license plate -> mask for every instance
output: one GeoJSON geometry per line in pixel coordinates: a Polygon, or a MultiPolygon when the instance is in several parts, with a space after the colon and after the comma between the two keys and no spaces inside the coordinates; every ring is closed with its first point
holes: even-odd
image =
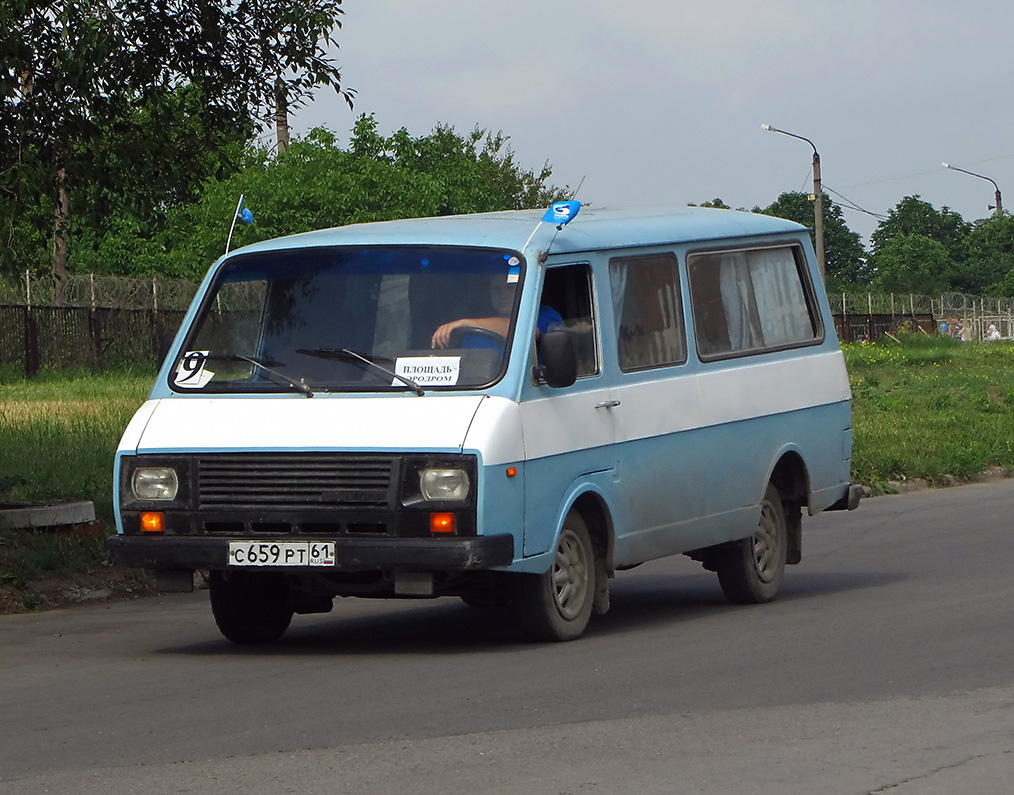
{"type": "Polygon", "coordinates": [[[283,541],[275,542],[253,541],[229,541],[229,565],[236,567],[268,567],[272,566],[313,567],[335,566],[335,542],[305,542],[283,541]]]}

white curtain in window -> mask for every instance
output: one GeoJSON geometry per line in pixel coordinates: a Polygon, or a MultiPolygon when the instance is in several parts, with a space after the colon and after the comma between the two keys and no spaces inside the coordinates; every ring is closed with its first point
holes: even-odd
{"type": "Polygon", "coordinates": [[[751,332],[749,297],[750,287],[750,276],[746,254],[742,251],[722,255],[719,276],[719,286],[728,327],[730,350],[743,350],[755,347],[751,332]]]}
{"type": "Polygon", "coordinates": [[[774,346],[813,338],[813,328],[792,250],[785,248],[752,251],[748,253],[749,266],[760,328],[763,338],[759,343],[765,346],[774,346]]]}

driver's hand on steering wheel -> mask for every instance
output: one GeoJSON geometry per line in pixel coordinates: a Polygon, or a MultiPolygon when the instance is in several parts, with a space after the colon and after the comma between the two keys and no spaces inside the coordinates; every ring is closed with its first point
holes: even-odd
{"type": "Polygon", "coordinates": [[[437,328],[432,337],[431,344],[431,348],[445,348],[449,347],[451,332],[456,328],[466,326],[476,326],[477,322],[473,320],[464,318],[443,324],[437,328]]]}
{"type": "Polygon", "coordinates": [[[483,318],[464,318],[446,323],[436,329],[431,340],[431,348],[450,348],[453,332],[458,329],[466,329],[466,333],[474,333],[492,340],[503,346],[509,333],[510,317],[491,316],[483,318]]]}

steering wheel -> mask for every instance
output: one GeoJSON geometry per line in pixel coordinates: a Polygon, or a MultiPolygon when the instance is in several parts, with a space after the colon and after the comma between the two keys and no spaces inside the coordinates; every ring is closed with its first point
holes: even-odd
{"type": "Polygon", "coordinates": [[[450,332],[449,339],[449,348],[461,348],[465,338],[469,336],[476,336],[494,343],[502,347],[506,347],[506,338],[499,334],[486,328],[475,326],[460,326],[455,328],[450,332]]]}

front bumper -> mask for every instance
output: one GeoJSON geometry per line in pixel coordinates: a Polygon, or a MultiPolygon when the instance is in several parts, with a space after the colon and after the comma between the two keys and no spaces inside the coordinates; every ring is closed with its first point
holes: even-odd
{"type": "MultiPolygon", "coordinates": [[[[509,565],[514,557],[513,535],[508,534],[462,538],[389,538],[383,539],[302,537],[289,534],[284,540],[290,541],[311,540],[315,542],[334,540],[336,546],[335,565],[323,571],[374,571],[402,567],[421,570],[474,571],[509,565]]],[[[163,536],[130,536],[117,534],[106,540],[111,563],[117,566],[163,570],[228,569],[228,548],[230,540],[241,540],[245,542],[275,541],[279,538],[250,538],[163,536]]]]}

